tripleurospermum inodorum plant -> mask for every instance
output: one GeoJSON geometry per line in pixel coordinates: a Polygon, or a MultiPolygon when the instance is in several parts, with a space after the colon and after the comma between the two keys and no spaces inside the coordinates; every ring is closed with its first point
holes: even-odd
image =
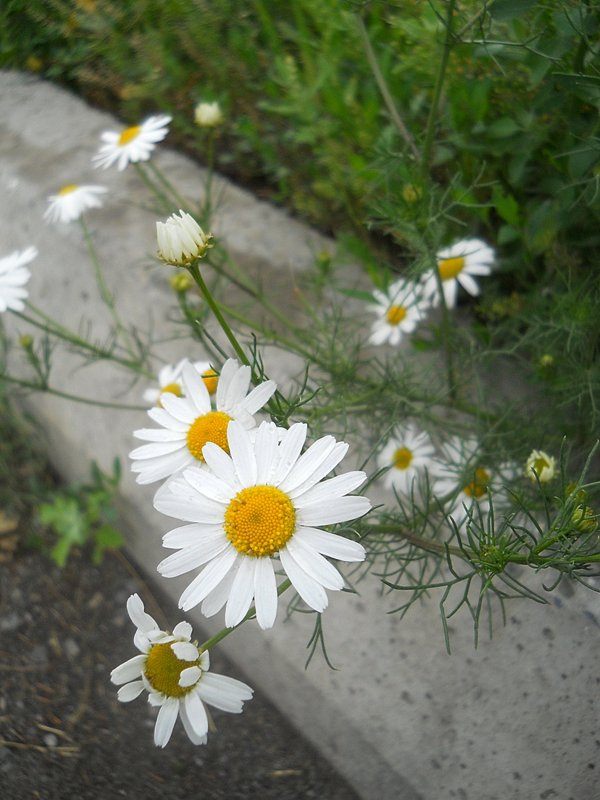
{"type": "Polygon", "coordinates": [[[22,365],[3,376],[8,383],[77,401],[124,407],[116,398],[78,397],[53,383],[52,350],[65,345],[87,361],[110,361],[142,381],[144,405],[133,404],[131,467],[139,483],[155,485],[154,507],[182,524],[164,534],[163,545],[171,552],[156,567],[162,577],[189,576],[179,607],[222,618],[223,630],[202,644],[192,640],[188,622],[161,631],[135,594],[127,603],[140,653],[111,673],[123,702],[144,693],[159,708],[154,743],[165,747],[178,717],[193,744],[205,743],[209,722],[205,703],[237,714],[253,691],[238,681],[209,673],[209,650],[243,623],[261,631],[282,624],[277,612],[283,594],[314,614],[318,639],[331,592],[343,590],[370,570],[397,594],[396,609],[403,614],[429,593],[437,593],[446,644],[450,646],[448,617],[463,610],[472,615],[476,640],[481,623],[514,597],[545,602],[530,577],[542,572],[546,594],[567,578],[590,587],[600,562],[596,391],[600,388],[598,313],[600,299],[595,200],[597,140],[591,110],[599,99],[589,5],[552,3],[516,16],[511,3],[445,3],[406,11],[336,4],[334,16],[315,26],[317,3],[303,0],[298,14],[306,23],[296,38],[263,11],[260,30],[275,52],[270,88],[261,101],[265,127],[282,118],[296,122],[277,153],[279,190],[288,189],[304,212],[315,214],[335,197],[331,222],[343,214],[353,233],[341,238],[337,253],[318,255],[311,273],[297,277],[301,321],[237,266],[211,231],[220,211],[211,194],[213,170],[231,143],[253,143],[268,174],[276,158],[247,120],[214,101],[187,98],[185,125],[175,113],[139,116],[135,124],[104,133],[93,164],[104,169],[134,169],[158,206],[156,251],[190,341],[175,364],[155,364],[141,333],[123,324],[117,298],[109,288],[85,217],[112,200],[102,186],[70,184],[49,198],[48,224],[78,224],[88,250],[100,298],[110,313],[114,332],[107,346],[50,318],[26,298],[37,249],[27,241],[0,262],[0,311],[14,314],[27,332],[21,340],[22,365]],[[155,150],[173,129],[193,127],[206,146],[207,177],[201,202],[183,196],[155,163],[155,150]],[[303,359],[292,389],[282,391],[284,375],[266,375],[261,352],[271,344],[303,359]],[[331,60],[317,58],[314,44],[327,34],[329,46],[361,54],[355,80],[339,85],[346,62],[338,49],[331,60]],[[286,159],[311,149],[316,157],[294,174],[286,159]],[[352,285],[343,265],[351,256],[363,269],[352,285]],[[204,323],[209,316],[219,324],[224,345],[209,336],[204,323]],[[529,387],[526,407],[513,387],[515,375],[529,387]],[[386,47],[404,54],[394,71],[388,62],[386,47]],[[561,130],[561,147],[549,157],[551,133],[561,130]],[[226,289],[232,285],[248,303],[233,302],[226,289]],[[350,456],[359,469],[340,467],[350,456]],[[145,412],[153,425],[139,428],[145,412]]]}

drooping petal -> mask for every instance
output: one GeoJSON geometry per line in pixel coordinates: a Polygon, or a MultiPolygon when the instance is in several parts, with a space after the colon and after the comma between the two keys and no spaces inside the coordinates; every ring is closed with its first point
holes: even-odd
{"type": "Polygon", "coordinates": [[[271,558],[263,558],[255,559],[254,587],[255,605],[258,625],[264,630],[271,628],[275,621],[277,612],[278,600],[276,579],[271,558]]]}
{"type": "Polygon", "coordinates": [[[137,698],[141,694],[144,689],[144,684],[142,680],[129,683],[123,686],[118,691],[117,696],[118,702],[129,702],[137,698]]]}
{"type": "Polygon", "coordinates": [[[327,595],[323,587],[303,570],[293,558],[285,547],[279,553],[282,565],[297,592],[307,605],[316,611],[321,612],[327,607],[328,603],[327,595]]]}
{"type": "Polygon", "coordinates": [[[163,748],[168,744],[178,715],[179,707],[179,699],[168,697],[164,701],[159,710],[154,729],[154,741],[155,745],[163,748]]]}
{"type": "Polygon", "coordinates": [[[141,654],[135,656],[112,670],[110,676],[111,682],[116,685],[121,685],[140,678],[146,659],[146,654],[141,654]]]}
{"type": "Polygon", "coordinates": [[[238,569],[232,584],[226,608],[225,621],[225,625],[230,628],[234,627],[242,621],[250,608],[254,595],[254,563],[256,559],[248,557],[241,557],[238,569]]]}
{"type": "Polygon", "coordinates": [[[344,585],[344,581],[342,576],[335,567],[316,551],[300,539],[293,537],[288,542],[286,546],[288,552],[300,567],[311,577],[325,588],[338,591],[342,589],[344,585]]]}

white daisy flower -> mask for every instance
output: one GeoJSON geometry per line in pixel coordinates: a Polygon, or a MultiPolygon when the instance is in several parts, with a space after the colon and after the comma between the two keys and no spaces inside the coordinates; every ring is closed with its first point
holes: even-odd
{"type": "MultiPolygon", "coordinates": [[[[178,397],[183,396],[183,389],[181,381],[181,374],[183,367],[188,361],[183,359],[174,365],[168,364],[163,366],[159,371],[157,377],[158,383],[158,387],[149,388],[144,391],[143,398],[145,401],[153,405],[162,406],[160,399],[163,393],[171,393],[178,397]]],[[[199,372],[210,395],[215,395],[218,379],[218,375],[212,368],[209,362],[203,361],[196,361],[192,366],[199,372]]]]}
{"type": "Polygon", "coordinates": [[[403,279],[392,283],[386,293],[376,289],[373,293],[374,298],[377,305],[371,309],[379,318],[372,324],[372,331],[369,340],[370,344],[378,345],[388,342],[392,345],[398,345],[404,334],[412,333],[419,322],[423,319],[427,306],[422,297],[419,284],[403,279]]]}
{"type": "MultiPolygon", "coordinates": [[[[447,248],[440,250],[437,254],[437,263],[447,307],[455,307],[456,299],[459,285],[472,296],[477,296],[479,292],[479,286],[472,276],[485,276],[490,275],[495,258],[493,249],[480,239],[464,239],[447,248]]],[[[432,270],[423,275],[422,280],[425,297],[436,306],[440,301],[438,285],[434,271],[432,270]]]]}
{"type": "Polygon", "coordinates": [[[527,460],[525,467],[525,474],[533,481],[539,480],[540,483],[546,483],[552,480],[556,476],[557,470],[556,461],[554,457],[541,450],[533,450],[527,460]]]}
{"type": "Polygon", "coordinates": [[[25,266],[38,256],[38,250],[33,245],[22,251],[15,251],[0,260],[0,313],[9,310],[22,311],[24,307],[24,300],[28,295],[28,291],[24,288],[31,275],[30,271],[25,266]]]}
{"type": "Polygon", "coordinates": [[[431,466],[435,449],[427,433],[419,430],[412,424],[408,424],[403,428],[398,426],[392,431],[392,435],[379,455],[377,460],[379,468],[390,467],[384,477],[385,487],[395,489],[405,494],[410,494],[413,483],[426,473],[431,466]]]}
{"type": "Polygon", "coordinates": [[[136,482],[144,484],[161,480],[190,465],[205,462],[202,450],[206,442],[212,442],[227,450],[227,425],[233,419],[237,420],[246,428],[251,429],[257,426],[253,415],[270,399],[276,389],[276,384],[270,380],[264,382],[248,393],[251,377],[250,366],[240,366],[235,359],[228,359],[223,366],[218,380],[215,397],[215,409],[212,408],[210,393],[202,377],[192,364],[186,362],[181,369],[182,398],[170,392],[161,392],[161,408],[148,409],[148,416],[162,427],[135,431],[134,436],[150,443],[133,450],[129,455],[133,461],[132,471],[138,473],[136,482]]]}
{"type": "Polygon", "coordinates": [[[135,163],[148,160],[157,143],[163,140],[168,132],[168,126],[172,118],[166,115],[152,116],[139,125],[127,128],[120,133],[112,131],[102,132],[101,139],[104,143],[92,160],[95,167],[107,168],[116,163],[119,171],[123,171],[129,163],[135,163]]]}
{"type": "Polygon", "coordinates": [[[480,458],[478,441],[471,436],[464,439],[454,436],[442,446],[440,458],[432,463],[430,473],[433,477],[432,492],[437,499],[444,502],[446,512],[459,526],[465,523],[468,518],[467,509],[473,510],[475,503],[483,513],[487,513],[490,506],[488,488],[493,492],[495,508],[502,497],[501,493],[503,486],[515,477],[516,471],[513,465],[503,464],[494,468],[482,462],[480,458]]]}
{"type": "Polygon", "coordinates": [[[211,242],[212,234],[206,234],[190,214],[180,210],[179,215],[173,214],[164,222],[156,222],[159,259],[173,266],[181,266],[189,264],[205,255],[207,250],[212,246],[211,242]]]}
{"type": "Polygon", "coordinates": [[[223,114],[218,101],[212,102],[201,102],[196,105],[194,112],[194,119],[196,124],[200,127],[215,127],[223,123],[223,114]]]}
{"type": "Polygon", "coordinates": [[[106,187],[95,185],[86,185],[68,184],[60,189],[57,194],[48,197],[49,205],[44,214],[44,218],[52,223],[57,222],[68,223],[79,219],[83,212],[91,208],[98,208],[102,206],[101,196],[107,191],[106,187]]]}
{"type": "Polygon", "coordinates": [[[360,544],[335,534],[320,530],[320,526],[349,521],[365,514],[372,506],[366,497],[345,496],[365,481],[365,474],[359,471],[349,472],[321,481],[340,463],[349,446],[329,435],[319,439],[301,455],[307,432],[306,424],[298,423],[283,431],[271,422],[262,422],[253,438],[238,421],[228,425],[229,454],[210,442],[203,451],[208,470],[190,469],[168,483],[155,499],[155,507],[162,513],[192,523],[168,532],[163,539],[165,547],[179,550],[158,564],[158,572],[167,577],[175,577],[205,565],[181,595],[179,606],[187,610],[202,602],[202,613],[211,617],[226,605],[225,624],[232,628],[241,622],[254,602],[259,626],[264,629],[272,627],[276,618],[278,594],[273,557],[278,556],[279,562],[297,592],[309,607],[321,613],[328,605],[326,589],[342,590],[344,578],[324,556],[357,563],[365,559],[365,550],[360,544]]]}
{"type": "Polygon", "coordinates": [[[128,613],[137,630],[133,640],[140,653],[112,670],[111,681],[121,687],[118,691],[118,701],[129,702],[135,699],[146,689],[149,703],[160,708],[154,728],[154,744],[164,748],[169,741],[178,715],[192,744],[206,744],[209,725],[209,715],[204,703],[231,713],[241,713],[244,701],[252,698],[253,690],[243,682],[226,676],[209,672],[209,651],[200,652],[196,643],[191,641],[192,626],[185,621],[178,624],[171,634],[161,630],[155,620],[145,612],[143,601],[134,593],[127,601],[128,613]]]}

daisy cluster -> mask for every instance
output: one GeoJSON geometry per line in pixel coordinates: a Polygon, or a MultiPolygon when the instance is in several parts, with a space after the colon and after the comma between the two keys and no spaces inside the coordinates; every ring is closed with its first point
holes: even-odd
{"type": "MultiPolygon", "coordinates": [[[[368,498],[351,494],[367,479],[362,470],[332,475],[348,451],[348,445],[327,435],[307,445],[308,427],[298,422],[287,429],[256,417],[277,390],[274,381],[266,380],[251,388],[251,368],[228,358],[218,372],[207,363],[184,360],[159,370],[158,387],[147,391],[143,397],[154,405],[146,412],[155,426],[136,431],[134,435],[146,443],[130,452],[138,483],[160,483],[153,502],[158,511],[183,523],[166,534],[162,543],[173,552],[158,564],[158,572],[167,578],[193,573],[178,602],[184,612],[198,606],[207,618],[224,610],[224,623],[229,630],[254,617],[261,629],[271,628],[276,621],[279,595],[291,585],[309,608],[321,613],[328,605],[327,591],[339,591],[346,586],[341,572],[329,561],[362,562],[367,554],[361,544],[324,528],[361,517],[372,508],[368,498]]],[[[238,681],[209,673],[208,650],[191,641],[191,627],[183,621],[170,634],[159,629],[154,619],[145,613],[140,599],[133,595],[128,602],[128,613],[137,630],[134,642],[141,653],[113,670],[112,681],[121,686],[117,698],[126,703],[146,691],[151,704],[160,708],[155,727],[155,744],[166,746],[178,716],[192,743],[204,744],[208,728],[207,703],[225,711],[239,712],[253,691],[238,681]]]]}
{"type": "Polygon", "coordinates": [[[483,454],[478,440],[474,437],[461,438],[453,435],[437,449],[427,432],[419,430],[414,423],[408,423],[404,426],[396,426],[378,456],[378,467],[383,470],[382,478],[384,485],[399,497],[404,496],[411,499],[424,493],[429,494],[459,528],[464,527],[475,511],[484,515],[490,511],[490,493],[493,497],[495,506],[506,504],[507,498],[505,488],[520,474],[515,464],[507,463],[492,465],[483,454]]]}
{"type": "Polygon", "coordinates": [[[378,316],[372,326],[369,343],[375,345],[387,343],[393,346],[398,345],[406,334],[412,334],[419,323],[424,320],[431,309],[441,305],[440,284],[447,309],[456,305],[459,286],[473,296],[480,294],[475,277],[489,275],[494,264],[494,251],[480,239],[464,239],[438,252],[436,269],[429,270],[418,280],[399,279],[391,284],[386,291],[377,290],[373,291],[373,305],[371,310],[378,316]]]}

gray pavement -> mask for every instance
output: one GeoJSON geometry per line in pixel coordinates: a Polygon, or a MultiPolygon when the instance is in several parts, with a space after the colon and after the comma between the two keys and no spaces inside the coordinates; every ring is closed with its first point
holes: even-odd
{"type": "MultiPolygon", "coordinates": [[[[557,597],[546,607],[522,601],[509,607],[508,623],[474,651],[471,626],[465,616],[452,622],[453,655],[446,655],[435,595],[413,608],[404,619],[388,613],[400,603],[397,596],[383,593],[375,576],[358,584],[359,595],[332,593],[324,619],[329,653],[338,670],[332,671],[317,657],[305,671],[306,645],[314,624],[309,615],[295,614],[264,634],[249,623],[222,642],[223,649],[365,798],[412,800],[416,798],[592,800],[599,796],[595,774],[599,770],[597,708],[600,612],[595,595],[578,591],[557,597]]],[[[174,331],[167,317],[174,300],[166,284],[168,270],[154,261],[154,221],[162,216],[148,208],[146,192],[134,171],[93,171],[90,162],[102,131],[120,123],[50,84],[16,73],[0,73],[0,180],[4,202],[0,222],[2,255],[34,243],[40,251],[30,284],[32,301],[76,329],[83,315],[99,341],[108,332],[105,309],[97,302],[93,278],[78,226],[51,226],[41,222],[48,195],[67,183],[102,183],[110,188],[105,207],[88,216],[92,234],[122,312],[130,322],[164,340],[174,331]]],[[[215,231],[240,265],[272,286],[285,313],[296,314],[293,274],[309,265],[315,253],[332,243],[275,209],[224,181],[219,183],[220,204],[215,231]]],[[[134,442],[130,431],[146,424],[143,412],[121,412],[69,403],[45,395],[28,398],[28,407],[44,425],[52,459],[68,479],[85,479],[91,458],[108,468],[116,454],[125,466],[134,442]]],[[[162,556],[161,535],[173,525],[152,509],[153,488],[140,488],[126,468],[120,493],[130,552],[151,575],[162,556]]],[[[103,364],[74,372],[75,359],[65,354],[54,366],[53,385],[88,396],[138,403],[144,386],[131,387],[128,376],[103,364]]],[[[203,171],[181,155],[161,146],[155,160],[185,195],[196,199],[202,192],[203,171]]],[[[269,375],[284,384],[301,371],[302,365],[269,347],[264,357],[269,375]]],[[[158,349],[166,360],[178,356],[203,357],[195,346],[191,353],[184,342],[171,340],[158,349]]],[[[207,621],[193,612],[187,615],[196,628],[211,632],[221,628],[222,619],[207,621]]],[[[160,579],[160,588],[176,599],[187,581],[160,579]]],[[[10,329],[24,333],[24,324],[8,319],[10,329]]]]}

